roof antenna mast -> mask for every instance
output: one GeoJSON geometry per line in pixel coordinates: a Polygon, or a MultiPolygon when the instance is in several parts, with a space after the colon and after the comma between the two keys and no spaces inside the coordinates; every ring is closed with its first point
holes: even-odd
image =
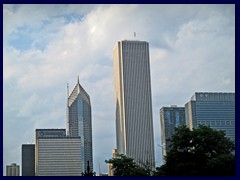
{"type": "Polygon", "coordinates": [[[136,32],[134,32],[134,39],[136,36],[136,32]]]}
{"type": "Polygon", "coordinates": [[[67,99],[69,95],[69,84],[67,82],[67,99]]]}

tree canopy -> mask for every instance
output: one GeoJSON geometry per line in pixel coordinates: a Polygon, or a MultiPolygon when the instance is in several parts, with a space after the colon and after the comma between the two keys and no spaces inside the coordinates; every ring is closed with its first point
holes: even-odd
{"type": "Polygon", "coordinates": [[[224,131],[218,131],[211,128],[207,126],[201,125],[197,128],[192,130],[185,126],[181,126],[175,129],[175,134],[169,139],[170,143],[170,148],[165,158],[166,163],[158,169],[157,167],[156,175],[235,175],[235,155],[234,153],[235,147],[234,143],[230,139],[226,137],[224,131]]]}
{"type": "Polygon", "coordinates": [[[130,158],[122,154],[119,154],[115,157],[117,158],[108,159],[110,160],[105,160],[106,163],[110,163],[113,171],[114,171],[114,176],[149,176],[150,174],[150,168],[146,166],[147,167],[141,167],[135,163],[134,159],[132,158],[130,158]]]}

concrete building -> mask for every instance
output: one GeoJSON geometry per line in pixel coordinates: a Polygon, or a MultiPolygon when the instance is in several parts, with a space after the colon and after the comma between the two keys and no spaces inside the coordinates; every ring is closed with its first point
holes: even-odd
{"type": "Polygon", "coordinates": [[[71,94],[69,95],[67,105],[67,135],[73,137],[81,137],[81,147],[82,167],[83,171],[87,171],[87,163],[89,160],[90,170],[93,171],[93,162],[92,141],[92,125],[91,108],[90,97],[84,89],[80,84],[78,78],[78,81],[73,90],[71,94]]]}
{"type": "Polygon", "coordinates": [[[195,128],[200,124],[208,125],[209,126],[214,129],[219,130],[223,130],[226,134],[231,140],[235,140],[235,93],[229,93],[209,92],[196,92],[188,103],[185,104],[185,108],[186,122],[190,129],[195,128]]]}
{"type": "Polygon", "coordinates": [[[164,158],[169,148],[170,143],[166,140],[169,139],[174,133],[174,128],[179,126],[180,125],[186,125],[185,114],[185,108],[183,107],[179,107],[172,105],[169,107],[162,107],[160,110],[160,118],[161,130],[161,134],[162,146],[161,144],[162,150],[162,154],[163,162],[165,161],[164,158]]]}
{"type": "Polygon", "coordinates": [[[35,145],[33,144],[22,144],[22,176],[35,176],[35,145]]]}
{"type": "Polygon", "coordinates": [[[66,133],[65,129],[36,129],[36,151],[35,153],[36,157],[35,165],[36,171],[36,176],[81,176],[82,170],[81,147],[81,142],[80,137],[74,137],[66,136],[66,133]]]}
{"type": "MultiPolygon", "coordinates": [[[[112,164],[109,163],[108,166],[108,176],[114,176],[114,172],[112,168],[112,164]]],[[[112,152],[113,158],[116,158],[117,154],[117,149],[113,149],[112,152]]]]}
{"type": "Polygon", "coordinates": [[[149,164],[153,169],[155,166],[154,143],[153,128],[152,107],[151,86],[149,52],[149,46],[148,42],[142,41],[129,41],[125,40],[117,42],[117,43],[114,49],[114,70],[115,92],[116,122],[117,154],[124,154],[129,157],[133,158],[140,165],[149,164]]]}
{"type": "Polygon", "coordinates": [[[7,165],[6,168],[6,176],[19,176],[20,174],[18,173],[20,173],[19,169],[19,165],[15,164],[17,163],[12,163],[11,165],[7,165]]]}

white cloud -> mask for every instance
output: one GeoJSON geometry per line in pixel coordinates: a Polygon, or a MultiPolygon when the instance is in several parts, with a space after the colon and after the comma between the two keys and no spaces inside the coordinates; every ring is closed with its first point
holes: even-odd
{"type": "Polygon", "coordinates": [[[21,144],[32,141],[34,137],[34,128],[65,127],[66,85],[69,81],[70,91],[74,87],[79,74],[81,84],[90,95],[92,106],[92,113],[95,172],[99,168],[97,163],[101,163],[102,172],[107,172],[107,168],[102,161],[111,157],[111,151],[115,146],[115,119],[113,70],[112,66],[113,50],[116,41],[126,39],[134,39],[133,32],[137,33],[136,39],[149,41],[150,47],[153,110],[156,158],[157,165],[161,163],[161,150],[156,144],[160,144],[160,128],[159,109],[163,106],[167,106],[171,104],[184,105],[195,91],[234,91],[235,85],[235,14],[234,5],[43,5],[4,5],[3,11],[4,41],[3,55],[4,105],[4,166],[14,161],[20,164],[20,150],[21,144]],[[24,43],[25,49],[19,48],[19,42],[24,43]],[[9,149],[15,149],[19,154],[14,154],[9,149]],[[29,36],[29,42],[23,40],[29,36]],[[23,132],[23,136],[18,135],[23,132]],[[18,143],[13,143],[18,139],[18,143]]]}

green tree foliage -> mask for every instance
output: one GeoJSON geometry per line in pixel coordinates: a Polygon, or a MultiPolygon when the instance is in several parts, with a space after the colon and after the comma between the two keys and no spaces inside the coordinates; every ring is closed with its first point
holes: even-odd
{"type": "Polygon", "coordinates": [[[114,176],[149,176],[150,174],[150,169],[146,164],[146,167],[141,167],[135,163],[133,158],[130,158],[122,154],[119,155],[118,154],[116,158],[108,159],[110,160],[105,160],[106,163],[110,163],[112,165],[112,169],[114,172],[114,176]]]}
{"type": "Polygon", "coordinates": [[[208,126],[200,125],[199,128],[194,129],[191,131],[187,126],[181,126],[175,129],[175,134],[168,140],[171,142],[170,149],[167,153],[165,158],[166,164],[156,169],[155,175],[235,175],[235,157],[234,153],[235,147],[234,143],[228,138],[225,135],[224,131],[219,131],[212,129],[208,126]]]}

